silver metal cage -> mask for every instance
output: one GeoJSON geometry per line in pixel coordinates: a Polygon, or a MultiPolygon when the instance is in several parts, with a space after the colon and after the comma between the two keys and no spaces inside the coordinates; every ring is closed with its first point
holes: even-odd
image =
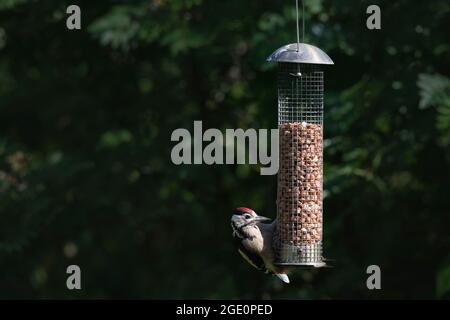
{"type": "Polygon", "coordinates": [[[322,211],[323,181],[323,109],[324,79],[323,65],[333,64],[332,60],[321,50],[311,45],[294,43],[280,48],[271,55],[267,60],[278,62],[278,122],[280,141],[279,167],[277,191],[277,226],[274,242],[277,254],[276,263],[282,265],[313,266],[318,267],[325,265],[322,253],[323,220],[322,211]]]}

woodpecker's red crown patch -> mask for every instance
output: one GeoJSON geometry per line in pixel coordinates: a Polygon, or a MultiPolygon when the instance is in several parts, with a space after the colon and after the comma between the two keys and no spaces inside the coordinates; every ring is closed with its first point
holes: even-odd
{"type": "Polygon", "coordinates": [[[236,208],[235,212],[247,213],[252,214],[253,212],[253,210],[245,207],[240,207],[236,208]]]}

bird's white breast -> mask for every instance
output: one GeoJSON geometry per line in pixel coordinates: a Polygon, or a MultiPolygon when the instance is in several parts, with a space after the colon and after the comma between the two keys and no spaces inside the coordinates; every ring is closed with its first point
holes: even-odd
{"type": "Polygon", "coordinates": [[[255,253],[259,254],[263,251],[264,245],[264,240],[262,236],[262,234],[259,228],[255,225],[256,226],[250,226],[244,229],[246,237],[242,242],[243,246],[248,250],[255,253]]]}

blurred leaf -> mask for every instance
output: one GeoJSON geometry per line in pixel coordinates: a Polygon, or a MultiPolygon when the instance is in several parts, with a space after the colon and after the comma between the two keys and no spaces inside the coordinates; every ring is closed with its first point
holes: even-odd
{"type": "Polygon", "coordinates": [[[439,298],[450,297],[450,266],[448,266],[438,271],[436,281],[436,287],[437,297],[439,298]]]}
{"type": "Polygon", "coordinates": [[[28,1],[26,0],[0,0],[0,10],[13,9],[13,8],[22,4],[28,1]]]}
{"type": "Polygon", "coordinates": [[[97,19],[88,27],[88,31],[98,38],[103,45],[127,50],[132,46],[140,30],[138,18],[142,17],[144,14],[140,7],[128,6],[114,6],[111,11],[102,17],[97,19]]]}
{"type": "Polygon", "coordinates": [[[419,93],[421,99],[420,100],[419,107],[423,109],[427,108],[434,105],[435,106],[439,104],[443,101],[447,101],[450,97],[450,81],[447,77],[437,74],[420,74],[418,78],[417,84],[420,90],[419,93]]]}
{"type": "Polygon", "coordinates": [[[105,132],[101,137],[99,143],[99,147],[110,148],[114,148],[127,143],[131,142],[133,137],[132,136],[130,132],[126,130],[116,130],[118,131],[113,131],[105,132]]]}
{"type": "Polygon", "coordinates": [[[420,109],[424,109],[433,106],[435,107],[437,112],[436,121],[436,127],[441,133],[440,141],[444,145],[450,144],[450,79],[444,76],[437,74],[420,74],[418,80],[417,84],[420,90],[420,95],[421,99],[419,105],[420,109]]]}

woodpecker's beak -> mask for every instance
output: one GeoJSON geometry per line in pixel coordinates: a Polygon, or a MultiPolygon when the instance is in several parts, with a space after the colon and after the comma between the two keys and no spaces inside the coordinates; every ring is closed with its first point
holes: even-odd
{"type": "Polygon", "coordinates": [[[272,219],[262,216],[258,216],[253,220],[260,222],[266,221],[270,221],[272,219]]]}

